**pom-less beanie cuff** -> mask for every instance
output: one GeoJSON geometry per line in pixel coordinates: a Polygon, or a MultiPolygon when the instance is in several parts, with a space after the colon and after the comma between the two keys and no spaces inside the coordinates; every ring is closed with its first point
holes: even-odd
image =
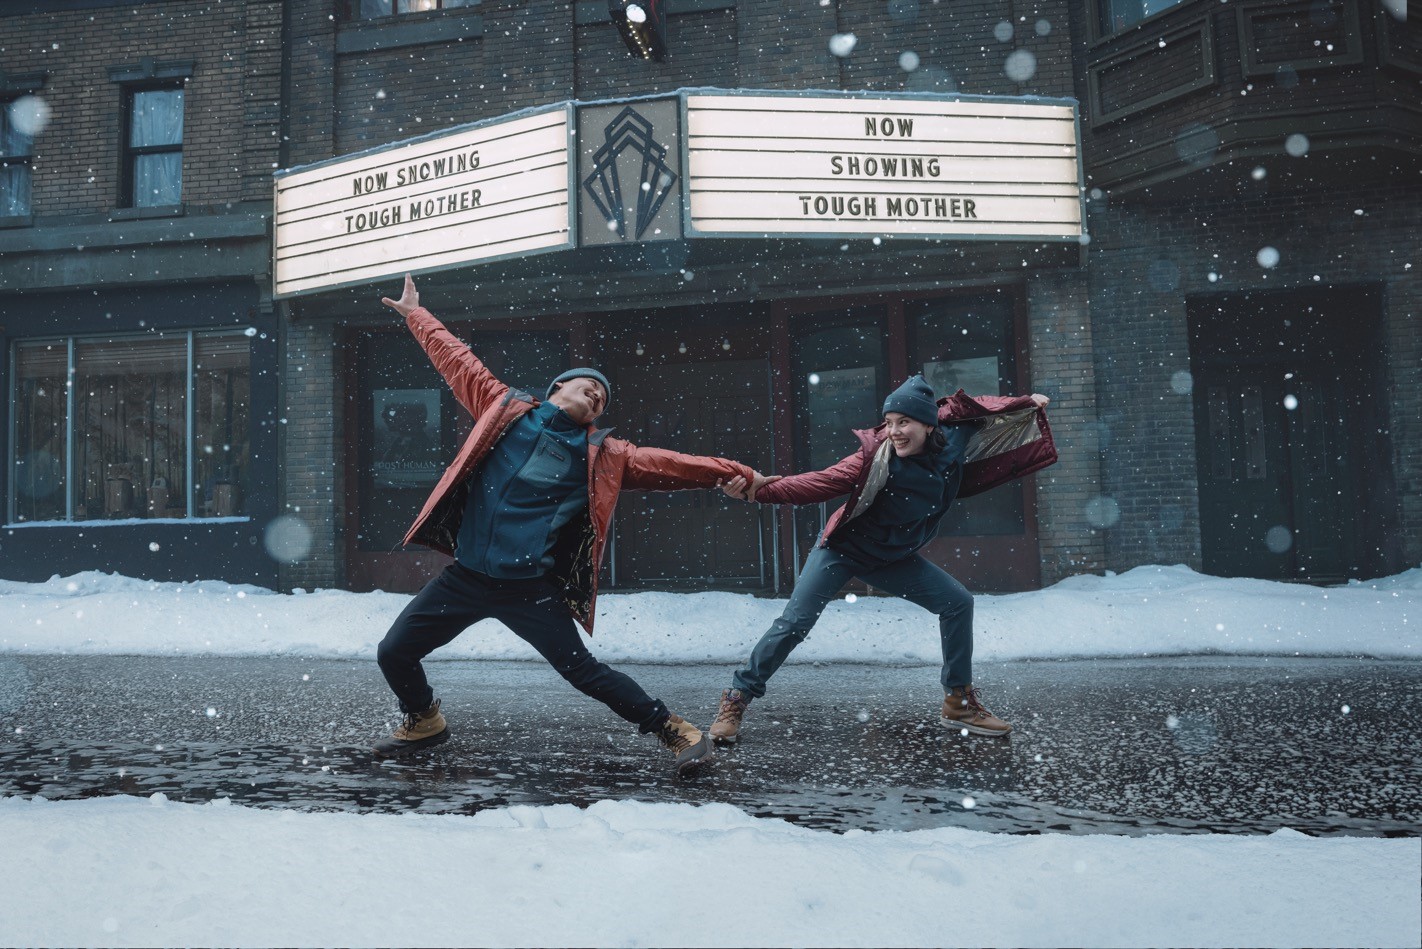
{"type": "Polygon", "coordinates": [[[893,411],[931,426],[938,425],[938,408],[933,390],[921,374],[916,374],[908,379],[885,399],[882,410],[885,415],[893,411]]]}
{"type": "Polygon", "coordinates": [[[550,384],[544,398],[550,398],[558,384],[577,378],[591,378],[602,384],[607,394],[610,403],[612,392],[610,384],[605,376],[597,370],[592,368],[583,367],[571,369],[557,376],[550,384]]]}

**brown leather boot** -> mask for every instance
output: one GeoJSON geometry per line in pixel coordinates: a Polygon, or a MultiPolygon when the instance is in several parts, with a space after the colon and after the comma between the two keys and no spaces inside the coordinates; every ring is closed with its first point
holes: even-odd
{"type": "Polygon", "coordinates": [[[981,703],[978,690],[969,685],[954,687],[944,699],[941,712],[941,724],[950,729],[965,730],[971,734],[990,736],[1005,736],[1012,731],[1012,726],[989,712],[981,703]]]}
{"type": "Polygon", "coordinates": [[[376,743],[373,748],[374,754],[380,757],[393,757],[407,754],[442,743],[448,739],[449,733],[446,720],[440,711],[440,700],[436,699],[430,707],[422,712],[406,714],[402,723],[391,736],[376,743]]]}
{"type": "Polygon", "coordinates": [[[738,740],[738,732],[751,697],[738,689],[725,689],[722,694],[718,713],[708,731],[714,743],[721,744],[735,744],[738,740]]]}
{"type": "Polygon", "coordinates": [[[678,775],[689,775],[709,760],[713,751],[711,743],[700,730],[679,716],[672,713],[657,734],[659,741],[675,754],[675,767],[678,775]]]}

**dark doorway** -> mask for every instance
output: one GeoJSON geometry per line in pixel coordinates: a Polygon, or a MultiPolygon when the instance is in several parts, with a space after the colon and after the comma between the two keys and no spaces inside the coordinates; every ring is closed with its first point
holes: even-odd
{"type": "MultiPolygon", "coordinates": [[[[745,328],[731,329],[722,315],[709,312],[658,314],[651,321],[598,333],[603,359],[616,392],[607,418],[616,435],[641,446],[692,454],[727,457],[764,472],[773,470],[768,342],[745,328]]],[[[646,586],[672,590],[680,586],[761,589],[772,587],[775,575],[772,510],[730,499],[714,489],[669,492],[626,492],[617,503],[610,580],[618,588],[646,586]]]]}
{"type": "Polygon", "coordinates": [[[1327,583],[1385,572],[1395,556],[1395,497],[1388,458],[1380,293],[1373,288],[1321,288],[1314,290],[1255,293],[1191,299],[1188,306],[1203,559],[1206,573],[1327,583]]]}

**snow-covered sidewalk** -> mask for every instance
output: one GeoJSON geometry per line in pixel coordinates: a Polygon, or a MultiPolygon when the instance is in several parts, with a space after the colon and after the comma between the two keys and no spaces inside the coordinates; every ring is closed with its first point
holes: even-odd
{"type": "MultiPolygon", "coordinates": [[[[1202,653],[1288,655],[1346,655],[1422,659],[1422,567],[1385,579],[1328,588],[1254,580],[1214,578],[1175,566],[1137,568],[1120,575],[1075,577],[1038,592],[976,598],[976,657],[980,659],[1135,656],[1202,653]]],[[[328,591],[288,594],[220,582],[158,583],[94,572],[36,584],[0,580],[0,653],[281,656],[372,659],[376,645],[409,597],[395,594],[328,591]]],[[[736,662],[743,657],[784,606],[784,601],[731,593],[648,593],[602,595],[593,652],[608,662],[736,662]]],[[[791,662],[832,661],[937,665],[940,661],[936,624],[921,609],[895,598],[847,596],[832,605],[791,662]]],[[[434,659],[537,659],[533,649],[487,620],[435,654],[434,659]]]]}
{"type": "MultiPolygon", "coordinates": [[[[1267,836],[1005,836],[954,828],[836,835],[751,816],[730,806],[604,801],[582,811],[570,805],[494,809],[471,816],[336,814],[173,803],[158,799],[0,800],[0,944],[450,945],[565,944],[630,945],[1418,945],[1422,937],[1419,839],[1317,839],[1286,831],[1267,836]]],[[[1368,656],[1422,660],[1422,571],[1330,589],[1202,576],[1182,567],[1147,567],[1118,576],[1075,578],[1038,592],[977,598],[977,657],[986,659],[1198,653],[1368,656]]],[[[373,657],[376,643],[409,597],[324,591],[286,595],[218,582],[161,583],[90,573],[36,584],[0,581],[0,653],[373,657]]],[[[729,593],[641,593],[604,596],[593,649],[610,662],[735,662],[744,656],[784,602],[729,593]]],[[[937,665],[938,649],[933,620],[910,604],[873,596],[837,601],[793,660],[937,665]]],[[[531,649],[493,624],[481,624],[436,655],[449,659],[534,659],[531,649]]]]}
{"type": "Polygon", "coordinates": [[[1180,836],[1146,838],[995,835],[958,829],[836,835],[749,816],[733,807],[603,801],[583,811],[569,805],[496,809],[473,816],[367,815],[256,810],[227,804],[185,805],[155,797],[56,802],[0,799],[0,945],[779,945],[1416,946],[1422,934],[1418,839],[1317,839],[1286,831],[1266,837],[1180,836]]]}

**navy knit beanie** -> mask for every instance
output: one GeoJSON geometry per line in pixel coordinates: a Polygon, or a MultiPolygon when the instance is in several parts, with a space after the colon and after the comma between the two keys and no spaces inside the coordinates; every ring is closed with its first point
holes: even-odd
{"type": "Polygon", "coordinates": [[[571,369],[557,376],[550,384],[544,398],[550,398],[558,384],[577,378],[592,378],[601,384],[606,391],[609,403],[611,399],[611,388],[610,384],[604,375],[596,369],[583,367],[571,369]]]}
{"type": "Polygon", "coordinates": [[[921,373],[911,377],[885,399],[882,410],[884,414],[892,412],[898,413],[931,426],[938,425],[938,408],[933,390],[921,373]]]}

